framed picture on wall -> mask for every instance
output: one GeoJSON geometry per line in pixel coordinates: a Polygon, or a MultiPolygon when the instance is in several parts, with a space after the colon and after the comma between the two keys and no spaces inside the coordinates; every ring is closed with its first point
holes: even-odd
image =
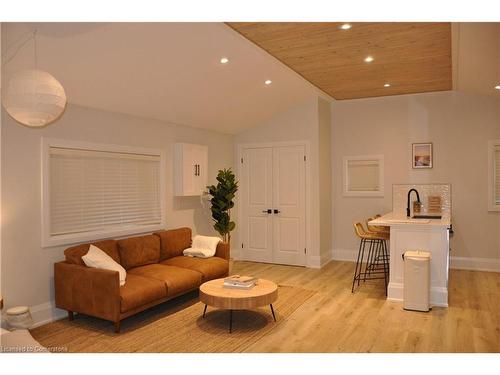
{"type": "Polygon", "coordinates": [[[413,169],[428,169],[433,167],[433,143],[412,143],[412,165],[413,169]]]}

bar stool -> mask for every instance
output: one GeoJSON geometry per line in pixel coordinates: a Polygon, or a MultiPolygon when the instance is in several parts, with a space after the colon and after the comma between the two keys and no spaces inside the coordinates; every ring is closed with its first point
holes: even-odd
{"type": "Polygon", "coordinates": [[[366,225],[369,233],[370,232],[383,232],[389,234],[390,234],[390,227],[384,226],[374,225],[370,225],[369,222],[378,218],[382,216],[378,214],[373,217],[369,218],[366,221],[366,225]]]}
{"type": "Polygon", "coordinates": [[[387,258],[383,260],[389,262],[389,253],[387,249],[387,241],[390,237],[390,227],[384,226],[370,225],[369,222],[378,218],[382,216],[377,214],[373,218],[369,218],[365,221],[367,229],[368,229],[367,233],[377,234],[381,234],[387,237],[383,244],[385,248],[384,253],[388,254],[386,255],[379,252],[370,252],[368,259],[368,272],[374,265],[374,259],[378,263],[382,261],[381,257],[387,258]]]}
{"type": "Polygon", "coordinates": [[[360,238],[360,242],[351,292],[353,293],[356,280],[359,287],[362,278],[364,282],[367,280],[384,279],[386,296],[387,294],[387,289],[389,273],[389,257],[387,251],[386,241],[390,238],[387,233],[379,232],[373,232],[365,231],[362,224],[358,222],[354,224],[355,233],[360,238]],[[369,245],[364,272],[363,271],[363,264],[365,253],[365,247],[367,243],[369,245]],[[381,273],[384,277],[380,277],[381,273]]]}

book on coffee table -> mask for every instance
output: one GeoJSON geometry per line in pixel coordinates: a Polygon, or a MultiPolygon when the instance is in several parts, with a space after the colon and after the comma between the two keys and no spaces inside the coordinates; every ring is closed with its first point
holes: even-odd
{"type": "Polygon", "coordinates": [[[256,279],[256,278],[252,276],[247,276],[233,275],[224,279],[224,283],[230,283],[236,285],[246,285],[250,284],[255,283],[256,279]]]}
{"type": "Polygon", "coordinates": [[[248,290],[252,289],[255,285],[255,283],[248,284],[246,285],[242,285],[227,283],[224,282],[223,284],[223,288],[230,288],[235,289],[248,290]]]}

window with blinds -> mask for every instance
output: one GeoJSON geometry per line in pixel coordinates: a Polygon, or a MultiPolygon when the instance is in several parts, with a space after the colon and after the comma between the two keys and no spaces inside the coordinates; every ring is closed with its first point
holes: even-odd
{"type": "Polygon", "coordinates": [[[344,181],[343,196],[383,196],[383,157],[380,155],[373,155],[371,156],[366,156],[344,157],[344,181]]]}
{"type": "Polygon", "coordinates": [[[488,211],[500,211],[500,140],[494,140],[489,142],[488,154],[489,164],[488,172],[489,180],[489,184],[488,189],[489,193],[488,202],[488,211]]]}
{"type": "Polygon", "coordinates": [[[348,191],[379,191],[379,165],[378,161],[372,160],[349,160],[347,165],[348,173],[348,191]]]}
{"type": "Polygon", "coordinates": [[[45,226],[46,244],[63,244],[150,231],[159,229],[163,227],[161,174],[161,152],[125,152],[103,146],[92,148],[67,147],[60,145],[49,145],[46,149],[46,179],[44,196],[48,201],[45,217],[48,222],[45,226]]]}

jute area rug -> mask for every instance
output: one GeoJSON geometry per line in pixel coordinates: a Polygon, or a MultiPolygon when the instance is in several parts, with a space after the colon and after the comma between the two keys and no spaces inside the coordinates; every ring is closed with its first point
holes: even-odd
{"type": "Polygon", "coordinates": [[[233,333],[228,333],[229,311],[208,307],[205,319],[202,316],[204,305],[198,301],[197,292],[187,294],[174,300],[162,304],[124,320],[122,324],[121,333],[115,335],[112,323],[99,319],[82,315],[75,316],[75,320],[70,322],[66,318],[31,330],[33,337],[46,347],[55,351],[80,352],[166,352],[170,353],[189,352],[223,352],[241,352],[278,326],[316,292],[290,286],[279,286],[278,299],[273,305],[277,320],[276,324],[273,320],[269,306],[251,310],[234,311],[233,316],[233,333]]]}

